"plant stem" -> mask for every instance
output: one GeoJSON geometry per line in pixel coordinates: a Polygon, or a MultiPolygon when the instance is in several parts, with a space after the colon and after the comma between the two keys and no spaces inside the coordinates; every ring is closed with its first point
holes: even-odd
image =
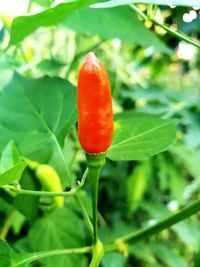
{"type": "Polygon", "coordinates": [[[128,6],[142,18],[142,19],[147,20],[149,19],[147,15],[141,11],[138,7],[133,4],[129,4],[128,6]]]}
{"type": "Polygon", "coordinates": [[[47,196],[51,197],[56,196],[61,196],[65,197],[70,196],[74,196],[76,194],[78,186],[77,188],[73,188],[70,190],[66,192],[54,192],[42,191],[38,191],[30,190],[20,189],[18,192],[18,194],[28,195],[43,196],[47,196]]]}
{"type": "Polygon", "coordinates": [[[103,254],[104,254],[103,247],[102,243],[98,240],[99,241],[95,244],[97,245],[94,245],[93,250],[93,255],[92,260],[89,266],[90,267],[98,267],[101,261],[103,254]]]}
{"type": "Polygon", "coordinates": [[[84,186],[86,179],[88,175],[88,169],[85,171],[82,178],[77,187],[74,187],[69,190],[70,191],[64,192],[54,192],[44,191],[26,190],[16,186],[8,185],[4,186],[3,188],[12,190],[18,194],[28,195],[43,196],[50,196],[48,197],[60,196],[64,197],[73,196],[84,186]]]}
{"type": "Polygon", "coordinates": [[[32,1],[33,0],[29,0],[29,2],[27,10],[27,14],[31,11],[32,1]]]}
{"type": "Polygon", "coordinates": [[[19,48],[24,61],[24,62],[28,64],[29,62],[26,56],[26,54],[22,45],[20,45],[19,48]]]}
{"type": "MultiPolygon", "coordinates": [[[[118,239],[119,240],[127,244],[134,244],[134,243],[144,239],[148,238],[157,233],[161,231],[170,227],[175,224],[200,211],[200,200],[199,200],[184,208],[172,215],[167,218],[162,220],[154,225],[135,232],[129,234],[118,239]]],[[[105,251],[113,251],[118,250],[118,244],[115,242],[113,242],[108,244],[104,246],[105,251]]]]}
{"type": "Polygon", "coordinates": [[[173,29],[166,24],[165,23],[161,23],[153,18],[149,17],[142,12],[138,7],[133,4],[129,4],[128,6],[138,14],[145,20],[149,20],[150,21],[156,25],[162,28],[172,35],[183,41],[184,41],[199,48],[200,48],[200,42],[197,41],[192,39],[183,33],[174,29],[173,29]]]}
{"type": "Polygon", "coordinates": [[[99,238],[98,240],[98,191],[99,177],[101,169],[104,166],[105,162],[105,153],[95,154],[87,154],[86,152],[86,156],[89,173],[88,174],[89,179],[91,188],[92,201],[93,219],[93,230],[94,228],[93,237],[93,242],[94,246],[96,246],[98,242],[99,238]]]}
{"type": "MultiPolygon", "coordinates": [[[[14,261],[15,265],[13,266],[20,266],[23,264],[29,264],[34,261],[44,258],[48,257],[61,255],[66,254],[80,254],[89,253],[92,251],[92,247],[84,247],[82,248],[75,248],[69,249],[51,250],[38,252],[34,253],[30,253],[30,257],[27,257],[24,259],[20,259],[20,258],[14,261]]],[[[27,255],[28,256],[28,252],[27,255]]]]}
{"type": "Polygon", "coordinates": [[[76,187],[80,189],[81,188],[85,185],[86,179],[88,176],[88,169],[87,167],[84,173],[80,182],[78,180],[79,185],[76,187]]]}
{"type": "Polygon", "coordinates": [[[96,244],[98,240],[98,192],[99,176],[101,168],[90,168],[89,166],[89,177],[91,189],[92,201],[93,219],[93,230],[94,228],[93,238],[94,244],[96,244]]]}
{"type": "MultiPolygon", "coordinates": [[[[69,181],[71,188],[75,187],[74,186],[74,184],[69,173],[69,171],[64,155],[63,151],[60,146],[55,136],[53,136],[53,140],[54,140],[56,146],[59,153],[65,169],[66,175],[69,181]]],[[[91,221],[88,214],[87,213],[85,209],[83,204],[82,203],[78,193],[77,193],[74,195],[81,209],[82,214],[88,226],[88,228],[91,234],[93,234],[93,229],[91,221]]]]}
{"type": "Polygon", "coordinates": [[[77,201],[81,209],[82,213],[83,216],[85,221],[88,226],[88,230],[90,231],[91,236],[93,236],[93,231],[94,233],[93,228],[93,226],[90,218],[89,215],[88,215],[86,210],[80,198],[79,193],[78,191],[75,196],[76,196],[77,201]]]}
{"type": "Polygon", "coordinates": [[[147,9],[147,15],[149,19],[150,17],[150,20],[153,16],[152,17],[153,11],[153,9],[154,5],[152,4],[148,4],[147,9]]]}
{"type": "Polygon", "coordinates": [[[1,230],[0,237],[0,239],[5,240],[7,235],[12,223],[12,220],[15,210],[14,208],[11,208],[8,213],[5,220],[1,230]]]}
{"type": "Polygon", "coordinates": [[[197,99],[199,99],[200,98],[200,94],[199,94],[198,90],[197,90],[194,95],[191,99],[187,99],[180,102],[173,106],[172,107],[163,117],[164,119],[168,119],[172,117],[176,114],[178,113],[186,108],[188,108],[196,103],[197,99]]]}

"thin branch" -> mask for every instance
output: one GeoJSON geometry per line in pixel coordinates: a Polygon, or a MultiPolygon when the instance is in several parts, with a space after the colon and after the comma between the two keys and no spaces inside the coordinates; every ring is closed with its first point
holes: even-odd
{"type": "MultiPolygon", "coordinates": [[[[53,138],[57,147],[59,153],[61,157],[62,162],[63,160],[63,165],[65,169],[66,175],[69,181],[71,188],[75,187],[74,186],[74,183],[72,179],[71,178],[69,171],[68,165],[67,165],[63,151],[60,146],[56,138],[57,137],[53,135],[53,138]]],[[[78,191],[75,195],[74,195],[81,209],[81,211],[86,223],[87,223],[88,228],[91,234],[92,236],[93,234],[93,228],[89,215],[88,215],[84,206],[80,198],[79,193],[78,191]]]]}
{"type": "Polygon", "coordinates": [[[15,210],[15,208],[11,208],[8,212],[8,213],[5,220],[0,232],[0,239],[5,240],[10,228],[12,224],[12,221],[15,210]]]}
{"type": "Polygon", "coordinates": [[[53,250],[43,251],[34,253],[30,253],[33,255],[31,255],[25,259],[19,260],[16,263],[15,261],[15,266],[20,266],[23,264],[28,264],[34,261],[44,258],[54,256],[70,254],[80,254],[89,253],[92,251],[92,247],[83,247],[81,248],[75,248],[67,249],[53,250]]]}
{"type": "Polygon", "coordinates": [[[200,42],[197,41],[192,39],[183,33],[172,28],[166,24],[165,23],[161,23],[155,19],[150,17],[149,17],[145,14],[137,7],[133,4],[129,4],[128,6],[139,15],[140,17],[146,21],[150,21],[156,25],[162,28],[168,32],[170,34],[178,38],[179,39],[197,47],[200,48],[200,42]]]}
{"type": "Polygon", "coordinates": [[[78,186],[70,189],[69,191],[65,192],[55,192],[43,191],[29,190],[23,189],[18,185],[6,185],[2,188],[7,189],[15,192],[18,194],[28,195],[43,196],[47,196],[51,197],[60,196],[62,197],[73,196],[84,186],[88,173],[88,169],[86,169],[81,180],[81,182],[79,182],[78,186]]]}
{"type": "MultiPolygon", "coordinates": [[[[134,232],[120,238],[118,240],[125,244],[129,244],[131,245],[138,241],[146,239],[152,236],[153,235],[158,233],[165,229],[166,229],[179,222],[200,211],[200,200],[199,200],[184,208],[172,215],[167,218],[162,220],[154,225],[134,232]]],[[[107,251],[114,251],[119,250],[119,246],[116,241],[113,242],[106,245],[105,244],[104,250],[107,251]]]]}
{"type": "Polygon", "coordinates": [[[16,192],[19,194],[26,195],[45,196],[53,197],[56,196],[65,197],[70,196],[74,196],[80,188],[76,187],[78,188],[73,188],[66,192],[54,192],[42,191],[28,190],[24,189],[20,189],[16,192]]]}

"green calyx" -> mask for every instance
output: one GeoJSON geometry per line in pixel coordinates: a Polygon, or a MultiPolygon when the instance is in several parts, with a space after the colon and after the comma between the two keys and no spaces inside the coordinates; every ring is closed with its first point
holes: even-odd
{"type": "Polygon", "coordinates": [[[102,153],[92,154],[86,153],[86,158],[88,167],[93,168],[100,168],[104,166],[106,159],[106,153],[104,152],[102,153]]]}

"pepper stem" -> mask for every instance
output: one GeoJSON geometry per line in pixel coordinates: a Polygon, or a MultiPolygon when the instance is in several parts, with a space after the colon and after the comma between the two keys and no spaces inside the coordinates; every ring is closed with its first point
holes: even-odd
{"type": "Polygon", "coordinates": [[[93,230],[94,228],[93,237],[93,242],[95,246],[98,242],[98,191],[99,177],[101,169],[104,166],[105,162],[105,153],[101,153],[99,154],[86,154],[87,163],[88,167],[88,180],[90,181],[91,191],[92,200],[93,220],[93,230]]]}

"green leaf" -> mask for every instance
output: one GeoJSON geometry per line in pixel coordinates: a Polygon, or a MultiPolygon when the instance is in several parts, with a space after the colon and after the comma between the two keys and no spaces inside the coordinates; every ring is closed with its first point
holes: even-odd
{"type": "Polygon", "coordinates": [[[108,1],[94,4],[91,5],[91,7],[96,8],[110,8],[114,7],[119,6],[130,4],[139,3],[154,4],[172,6],[199,6],[199,0],[189,0],[191,1],[185,0],[169,0],[171,1],[163,0],[112,0],[108,1]]]}
{"type": "Polygon", "coordinates": [[[8,254],[12,253],[12,250],[8,243],[0,239],[0,253],[8,253],[8,254]]]}
{"type": "Polygon", "coordinates": [[[185,200],[184,197],[184,190],[187,184],[186,183],[184,175],[180,169],[179,165],[178,168],[175,164],[171,163],[168,161],[167,172],[168,170],[168,182],[172,199],[177,200],[178,200],[179,203],[183,204],[185,200]]]}
{"type": "Polygon", "coordinates": [[[0,267],[16,267],[14,266],[21,267],[26,267],[27,265],[27,263],[31,263],[33,260],[36,255],[37,257],[37,253],[15,253],[12,249],[7,243],[2,240],[0,240],[0,267]]]}
{"type": "Polygon", "coordinates": [[[62,178],[61,167],[63,163],[57,154],[60,149],[59,144],[63,145],[64,139],[67,133],[76,120],[76,91],[72,85],[68,82],[59,78],[50,78],[48,77],[37,79],[24,78],[16,74],[10,84],[6,86],[3,92],[0,96],[0,149],[1,151],[10,140],[14,140],[22,155],[26,156],[32,153],[45,148],[50,149],[54,152],[52,155],[53,163],[58,162],[59,174],[62,178]]]}
{"type": "MultiPolygon", "coordinates": [[[[41,254],[41,252],[37,252],[39,253],[13,253],[12,256],[12,261],[14,265],[14,266],[19,267],[28,267],[30,263],[34,262],[35,261],[39,258],[40,258],[41,254]]],[[[59,267],[59,265],[56,266],[59,267]]],[[[45,255],[45,252],[44,253],[45,255]]]]}
{"type": "Polygon", "coordinates": [[[145,190],[146,190],[149,173],[149,163],[148,161],[144,161],[139,165],[136,166],[131,174],[127,177],[125,182],[126,186],[126,199],[129,211],[130,212],[132,212],[137,209],[138,206],[143,197],[145,190]]]}
{"type": "Polygon", "coordinates": [[[82,8],[83,7],[87,6],[90,4],[96,2],[93,0],[89,0],[81,1],[82,0],[70,3],[62,3],[52,8],[50,8],[40,13],[28,16],[20,16],[15,18],[12,23],[11,28],[11,34],[10,41],[9,45],[15,45],[22,41],[24,38],[31,34],[35,31],[40,27],[47,27],[51,26],[56,25],[62,22],[73,12],[82,8]]]}
{"type": "Polygon", "coordinates": [[[32,259],[38,254],[34,253],[15,253],[12,249],[7,243],[2,240],[0,240],[0,267],[13,267],[17,266],[18,267],[26,267],[28,262],[29,263],[33,261],[32,259]]]}
{"type": "Polygon", "coordinates": [[[13,74],[13,71],[15,67],[15,64],[13,58],[5,53],[4,54],[0,56],[0,93],[4,87],[9,83],[12,78],[13,74]]]}
{"type": "Polygon", "coordinates": [[[21,161],[20,154],[14,142],[12,141],[10,141],[4,150],[3,150],[0,162],[0,172],[2,173],[10,169],[15,166],[15,165],[21,161]]]}
{"type": "MultiPolygon", "coordinates": [[[[30,245],[33,251],[41,251],[51,249],[60,249],[78,247],[83,246],[84,242],[85,233],[84,232],[84,225],[82,221],[75,213],[70,210],[66,208],[61,208],[63,209],[58,209],[53,212],[42,218],[37,220],[34,224],[29,233],[29,237],[30,245]]],[[[66,266],[71,267],[76,266],[80,266],[83,259],[81,256],[71,255],[69,256],[63,255],[45,259],[41,262],[44,262],[46,266],[51,267],[55,266],[59,267],[66,266]]]]}
{"type": "Polygon", "coordinates": [[[14,167],[8,170],[0,175],[0,187],[5,185],[14,183],[19,181],[25,168],[26,168],[27,164],[26,162],[22,162],[20,163],[19,163],[14,167]]]}
{"type": "MultiPolygon", "coordinates": [[[[0,67],[0,92],[1,92],[3,88],[7,85],[12,78],[13,74],[13,70],[11,68],[9,69],[5,69],[1,70],[1,67],[0,67]]],[[[2,64],[0,60],[0,65],[1,66],[1,65],[2,64]]]]}
{"type": "Polygon", "coordinates": [[[8,244],[2,240],[0,240],[0,267],[12,267],[12,260],[11,258],[12,250],[8,244]]]}
{"type": "Polygon", "coordinates": [[[197,250],[199,251],[195,254],[194,259],[194,261],[192,267],[199,267],[200,265],[200,249],[197,250]]]}
{"type": "Polygon", "coordinates": [[[159,154],[156,158],[156,164],[157,172],[159,179],[159,187],[162,191],[167,190],[169,185],[168,180],[169,177],[167,176],[169,175],[168,172],[168,158],[163,154],[159,154]]]}
{"type": "Polygon", "coordinates": [[[37,260],[37,253],[13,253],[12,256],[12,260],[13,266],[20,267],[27,267],[30,266],[26,264],[32,263],[36,258],[37,260]]]}
{"type": "Polygon", "coordinates": [[[89,36],[98,35],[105,39],[119,38],[123,41],[131,43],[135,43],[145,47],[152,46],[157,50],[169,54],[173,53],[155,34],[145,27],[143,23],[138,19],[136,14],[132,12],[129,8],[125,7],[121,7],[110,10],[106,10],[86,8],[78,11],[74,13],[66,20],[65,24],[72,29],[79,33],[84,34],[88,34],[89,36]]]}
{"type": "Polygon", "coordinates": [[[152,250],[156,256],[157,257],[167,266],[171,267],[175,267],[180,266],[184,267],[188,266],[185,259],[179,255],[178,254],[176,250],[171,248],[171,247],[166,244],[162,244],[161,241],[158,245],[158,243],[151,243],[150,245],[152,250]]]}
{"type": "Polygon", "coordinates": [[[41,61],[37,66],[38,69],[44,73],[49,74],[54,73],[59,71],[64,67],[66,67],[64,66],[66,65],[61,62],[54,59],[45,59],[41,61]]]}
{"type": "Polygon", "coordinates": [[[180,144],[177,144],[177,145],[170,149],[170,150],[174,155],[181,163],[190,175],[191,175],[196,178],[200,177],[199,176],[200,171],[200,167],[198,157],[198,155],[196,151],[185,146],[180,144]]]}
{"type": "Polygon", "coordinates": [[[108,253],[103,256],[102,261],[102,266],[105,267],[124,267],[127,260],[127,257],[123,256],[118,253],[114,252],[110,253],[108,253]]]}
{"type": "Polygon", "coordinates": [[[10,256],[7,254],[0,254],[0,266],[3,267],[12,267],[12,261],[11,256],[10,256]]]}
{"type": "Polygon", "coordinates": [[[184,175],[184,170],[180,169],[180,165],[181,164],[177,165],[177,157],[171,157],[171,154],[167,153],[159,155],[158,155],[155,161],[157,166],[156,165],[157,172],[159,179],[159,185],[161,190],[166,190],[170,192],[171,199],[176,200],[177,200],[179,204],[184,204],[185,202],[184,195],[184,191],[187,184],[184,175]]]}
{"type": "MultiPolygon", "coordinates": [[[[20,194],[14,198],[13,203],[14,207],[22,213],[31,224],[37,216],[38,206],[38,196],[28,195],[22,195],[20,194]]],[[[32,173],[27,170],[25,170],[25,173],[24,171],[21,181],[20,179],[20,184],[23,189],[32,190],[37,190],[36,183],[32,176],[31,175],[32,173]]]]}
{"type": "Polygon", "coordinates": [[[50,7],[53,2],[54,4],[54,0],[32,0],[32,2],[34,2],[41,6],[45,7],[46,8],[50,7]]]}
{"type": "Polygon", "coordinates": [[[100,226],[99,233],[100,231],[100,239],[105,243],[109,243],[116,239],[121,238],[119,237],[124,236],[126,235],[132,231],[134,230],[134,226],[125,222],[118,216],[120,214],[118,214],[113,221],[112,229],[110,226],[106,225],[104,225],[100,226]]]}
{"type": "MultiPolygon", "coordinates": [[[[86,191],[82,190],[78,190],[80,191],[78,192],[79,198],[85,209],[87,213],[91,218],[92,216],[92,207],[91,198],[86,191]]],[[[75,198],[70,198],[70,197],[65,199],[65,202],[67,206],[68,207],[78,213],[80,213],[80,207],[77,202],[75,198]]]]}
{"type": "Polygon", "coordinates": [[[20,231],[21,231],[24,224],[26,220],[25,216],[20,212],[17,210],[16,209],[13,215],[12,230],[15,235],[20,235],[20,231]]]}
{"type": "Polygon", "coordinates": [[[141,241],[136,243],[135,242],[134,246],[131,246],[129,250],[130,255],[132,255],[139,260],[140,260],[144,262],[144,266],[153,266],[157,267],[158,266],[160,267],[160,265],[157,265],[157,261],[150,247],[150,246],[147,245],[146,242],[141,241]]]}
{"type": "Polygon", "coordinates": [[[107,157],[113,160],[143,160],[148,158],[165,150],[175,141],[176,133],[175,121],[171,120],[164,120],[157,117],[145,114],[135,113],[131,112],[127,112],[118,117],[118,118],[115,122],[115,130],[113,139],[113,143],[107,152],[107,157]]]}
{"type": "Polygon", "coordinates": [[[198,244],[200,240],[200,234],[198,221],[196,222],[192,221],[191,219],[187,219],[177,224],[172,227],[173,231],[177,234],[180,240],[188,247],[193,247],[197,248],[199,244],[198,244]]]}
{"type": "MultiPolygon", "coordinates": [[[[12,256],[12,263],[15,264],[11,266],[15,267],[13,266],[20,267],[26,267],[30,266],[27,264],[29,264],[40,259],[45,258],[51,258],[51,260],[53,255],[54,257],[57,251],[58,254],[58,250],[49,250],[45,251],[41,251],[33,253],[13,253],[12,256]]],[[[78,265],[80,267],[85,267],[86,265],[85,259],[84,261],[80,262],[79,260],[78,265]]],[[[73,252],[72,252],[68,254],[73,254],[73,252]]],[[[59,265],[56,266],[59,267],[59,265]]],[[[62,267],[61,265],[60,267],[62,267]]]]}

